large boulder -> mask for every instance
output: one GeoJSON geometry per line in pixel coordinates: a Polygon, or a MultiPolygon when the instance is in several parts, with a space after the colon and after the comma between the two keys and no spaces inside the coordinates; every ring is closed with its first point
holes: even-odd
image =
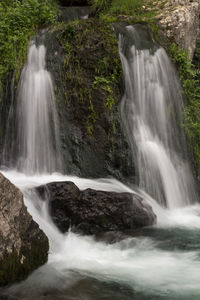
{"type": "Polygon", "coordinates": [[[40,230],[39,226],[35,223],[29,213],[28,213],[23,201],[23,196],[20,190],[16,187],[0,173],[0,286],[2,286],[22,279],[35,269],[47,261],[49,245],[48,240],[44,233],[40,230]]]}
{"type": "Polygon", "coordinates": [[[88,189],[81,191],[79,189],[73,182],[53,182],[46,185],[39,186],[36,189],[42,199],[49,201],[50,214],[54,222],[62,232],[66,232],[71,226],[73,230],[86,234],[97,234],[109,231],[121,231],[138,228],[145,226],[152,225],[156,223],[156,217],[151,208],[142,198],[135,194],[129,193],[122,193],[99,191],[88,189]]]}

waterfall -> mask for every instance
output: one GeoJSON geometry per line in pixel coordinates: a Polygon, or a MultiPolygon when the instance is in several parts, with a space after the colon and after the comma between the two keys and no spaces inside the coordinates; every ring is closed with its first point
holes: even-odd
{"type": "Polygon", "coordinates": [[[57,115],[52,81],[50,73],[45,69],[45,60],[46,50],[43,44],[37,47],[33,41],[29,47],[27,63],[23,68],[20,80],[17,107],[17,151],[18,155],[17,164],[18,169],[26,173],[50,173],[61,169],[61,160],[59,142],[58,120],[57,115]]]}
{"type": "Polygon", "coordinates": [[[183,104],[180,84],[174,68],[167,55],[164,49],[155,45],[147,35],[146,39],[141,28],[137,26],[126,26],[125,33],[119,35],[119,50],[123,69],[125,84],[125,92],[122,103],[122,116],[136,160],[139,180],[139,186],[157,200],[160,204],[165,205],[169,208],[180,207],[196,201],[196,195],[193,180],[190,169],[186,160],[187,158],[183,131],[181,127],[182,121],[182,114],[183,104]]]}
{"type": "MultiPolygon", "coordinates": [[[[177,300],[200,299],[200,261],[199,257],[200,221],[200,204],[190,205],[196,198],[193,180],[187,158],[184,135],[181,125],[183,104],[180,84],[174,68],[164,50],[153,43],[145,28],[136,26],[123,27],[119,39],[119,49],[124,75],[125,91],[121,106],[123,121],[137,166],[139,186],[143,189],[133,190],[115,179],[89,179],[63,175],[59,173],[47,174],[60,169],[61,165],[58,128],[58,121],[51,77],[45,66],[45,47],[32,42],[29,49],[27,62],[22,71],[19,88],[15,124],[17,136],[11,157],[16,149],[17,163],[17,170],[3,170],[3,174],[23,192],[24,200],[29,212],[48,237],[50,246],[48,263],[36,270],[25,280],[0,290],[0,298],[7,299],[70,299],[140,299],[177,300]],[[95,190],[136,193],[145,199],[157,215],[157,224],[152,228],[150,227],[131,232],[110,232],[101,237],[84,236],[70,231],[64,234],[59,231],[49,214],[48,202],[42,201],[34,189],[43,183],[69,181],[75,183],[81,191],[90,188],[95,190]]],[[[13,144],[11,139],[7,143],[6,153],[13,144]]],[[[11,106],[10,119],[15,113],[15,109],[11,106]]]]}

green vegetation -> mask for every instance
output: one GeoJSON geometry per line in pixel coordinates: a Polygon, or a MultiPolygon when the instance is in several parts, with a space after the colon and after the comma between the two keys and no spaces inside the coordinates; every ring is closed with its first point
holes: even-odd
{"type": "MultiPolygon", "coordinates": [[[[63,24],[62,27],[58,26],[58,31],[57,38],[62,46],[64,53],[64,62],[61,73],[63,77],[62,80],[67,106],[71,103],[81,106],[85,114],[82,116],[77,115],[76,119],[81,121],[86,128],[89,135],[93,134],[95,125],[98,119],[100,119],[104,113],[109,113],[112,119],[112,112],[115,101],[120,98],[119,91],[119,82],[121,78],[121,65],[118,53],[118,44],[111,25],[101,20],[95,19],[88,19],[90,20],[77,21],[71,22],[67,24],[63,24]]],[[[55,25],[53,30],[56,30],[55,25]]]]}
{"type": "Polygon", "coordinates": [[[112,21],[115,16],[115,20],[120,20],[124,16],[127,21],[134,22],[150,22],[155,21],[155,16],[160,10],[166,2],[166,0],[157,0],[157,2],[150,0],[109,0],[110,1],[102,0],[91,0],[93,12],[97,15],[104,19],[112,22],[112,21]]]}
{"type": "Polygon", "coordinates": [[[147,24],[151,30],[156,39],[159,34],[159,27],[157,23],[156,17],[160,12],[164,6],[167,1],[165,0],[156,0],[158,1],[150,0],[108,0],[110,1],[102,0],[91,0],[92,8],[94,15],[99,16],[100,19],[105,21],[109,23],[118,22],[126,22],[130,24],[137,24],[135,23],[147,24]]]}
{"type": "MultiPolygon", "coordinates": [[[[189,58],[186,50],[180,51],[174,42],[169,48],[169,52],[171,56],[173,61],[176,65],[178,69],[184,92],[185,98],[186,96],[184,112],[185,116],[185,122],[184,127],[189,141],[189,145],[193,153],[194,159],[194,163],[197,170],[200,169],[200,76],[199,78],[200,71],[198,63],[198,59],[196,66],[193,64],[189,58]]],[[[197,57],[199,57],[198,54],[200,51],[200,47],[198,46],[196,51],[197,53],[197,57]]]]}
{"type": "Polygon", "coordinates": [[[2,0],[0,3],[0,71],[0,96],[2,89],[2,81],[5,80],[10,72],[15,72],[16,79],[18,79],[22,65],[23,65],[25,60],[27,48],[28,43],[31,37],[37,29],[45,25],[51,24],[55,21],[57,13],[57,9],[54,0],[2,0]]]}

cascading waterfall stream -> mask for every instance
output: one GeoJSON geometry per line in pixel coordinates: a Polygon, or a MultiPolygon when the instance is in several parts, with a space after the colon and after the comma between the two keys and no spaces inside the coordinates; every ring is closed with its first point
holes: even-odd
{"type": "Polygon", "coordinates": [[[17,167],[19,170],[29,174],[42,173],[51,173],[55,171],[61,170],[61,159],[59,141],[58,122],[53,88],[51,76],[45,67],[45,58],[46,50],[43,45],[38,46],[32,41],[28,54],[28,60],[22,72],[20,82],[17,109],[17,119],[18,129],[17,134],[18,158],[17,167]]]}
{"type": "Polygon", "coordinates": [[[196,201],[196,197],[194,184],[190,169],[186,161],[184,136],[180,125],[182,121],[181,115],[183,106],[182,100],[181,89],[175,70],[166,54],[165,49],[156,47],[150,40],[148,47],[142,44],[142,31],[138,30],[136,26],[126,26],[126,38],[120,34],[119,37],[119,50],[122,63],[125,81],[125,92],[122,104],[122,115],[132,148],[136,152],[136,156],[139,179],[139,186],[148,193],[162,205],[167,205],[168,208],[180,207],[196,201]]]}
{"type": "MultiPolygon", "coordinates": [[[[190,203],[197,201],[192,177],[186,159],[184,136],[180,127],[182,103],[181,90],[175,71],[163,49],[155,46],[140,29],[128,25],[119,36],[119,49],[123,68],[125,84],[125,93],[122,103],[122,114],[133,152],[137,159],[140,188],[144,189],[135,191],[114,179],[88,179],[52,173],[60,169],[61,161],[59,142],[58,123],[51,77],[45,66],[45,47],[32,43],[29,50],[27,63],[23,69],[20,82],[17,109],[18,131],[17,140],[18,152],[17,170],[3,170],[4,175],[23,191],[25,203],[31,215],[48,237],[50,246],[48,262],[29,276],[26,280],[6,288],[3,292],[3,299],[27,300],[31,299],[44,300],[76,299],[99,300],[111,299],[118,300],[131,300],[135,299],[148,300],[199,300],[200,294],[200,263],[199,254],[200,205],[190,203]],[[48,210],[48,201],[42,201],[36,193],[34,187],[54,181],[72,181],[82,190],[89,188],[106,191],[137,193],[151,205],[157,217],[157,225],[152,228],[145,228],[127,235],[122,235],[112,243],[89,236],[83,236],[70,232],[62,234],[54,224],[48,210]]],[[[113,232],[114,238],[119,233],[113,232]]]]}

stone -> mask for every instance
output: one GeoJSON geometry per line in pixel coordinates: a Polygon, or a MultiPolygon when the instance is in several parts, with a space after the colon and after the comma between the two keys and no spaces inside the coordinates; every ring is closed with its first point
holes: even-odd
{"type": "Polygon", "coordinates": [[[63,172],[81,177],[94,178],[98,178],[110,176],[127,183],[136,183],[136,178],[134,161],[131,147],[122,122],[120,108],[123,92],[123,82],[121,64],[118,51],[118,43],[112,25],[97,19],[90,18],[87,20],[83,20],[64,25],[63,29],[59,28],[55,31],[49,30],[44,36],[43,41],[47,49],[47,67],[50,71],[54,80],[57,108],[59,116],[61,149],[63,156],[63,172]],[[108,78],[111,82],[111,74],[115,75],[115,80],[105,87],[101,82],[94,87],[95,78],[108,78]],[[111,108],[105,105],[110,93],[105,88],[112,92],[114,102],[111,108]]]}
{"type": "Polygon", "coordinates": [[[53,182],[37,187],[36,190],[40,197],[44,200],[49,201],[49,209],[51,217],[61,232],[67,232],[71,226],[74,231],[86,234],[92,234],[96,235],[100,233],[111,231],[121,231],[132,230],[146,226],[152,225],[156,223],[156,217],[151,207],[138,195],[130,193],[120,193],[103,191],[99,191],[91,189],[80,191],[78,187],[72,182],[53,182]]]}
{"type": "Polygon", "coordinates": [[[194,53],[196,46],[196,42],[197,38],[200,33],[200,0],[168,0],[163,9],[161,14],[157,16],[158,21],[160,26],[165,33],[167,37],[175,41],[178,45],[181,50],[186,49],[188,52],[190,58],[193,58],[194,53]]]}
{"type": "Polygon", "coordinates": [[[49,245],[47,237],[33,220],[31,216],[27,211],[27,209],[23,201],[23,196],[22,192],[0,173],[0,286],[6,285],[24,278],[35,269],[47,261],[49,245]]]}

